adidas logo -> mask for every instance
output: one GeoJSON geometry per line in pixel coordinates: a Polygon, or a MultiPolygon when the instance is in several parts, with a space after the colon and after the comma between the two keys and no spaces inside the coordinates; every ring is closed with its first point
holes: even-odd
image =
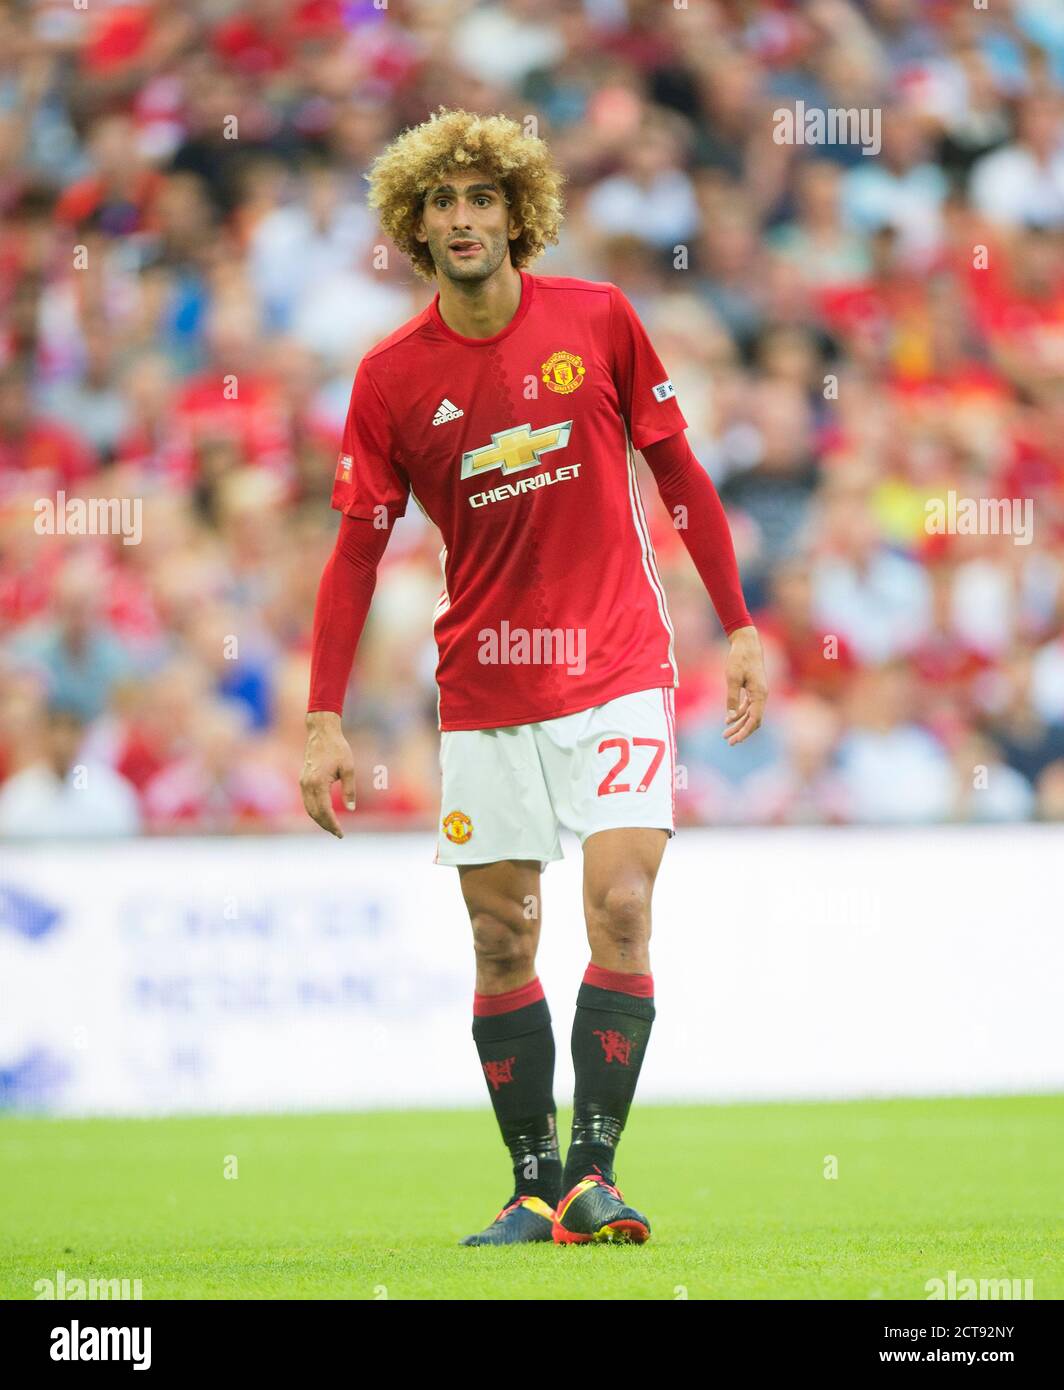
{"type": "Polygon", "coordinates": [[[455,406],[449,399],[444,398],[437,410],[432,423],[436,426],[464,416],[464,411],[455,406]]]}

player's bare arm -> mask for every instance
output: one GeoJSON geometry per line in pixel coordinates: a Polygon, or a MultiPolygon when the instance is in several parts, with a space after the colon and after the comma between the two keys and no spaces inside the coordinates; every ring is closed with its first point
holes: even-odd
{"type": "Polygon", "coordinates": [[[761,642],[755,626],[749,625],[737,629],[729,634],[730,649],[726,665],[726,722],[723,737],[733,746],[748,739],[761,725],[768,693],[761,642]]]}
{"type": "Polygon", "coordinates": [[[300,786],[304,805],[308,815],[320,826],[342,840],[343,833],[332,806],[332,786],[338,779],[341,783],[344,802],[349,810],[355,810],[355,784],[352,751],[342,731],[340,716],[332,711],[323,710],[307,713],[306,720],[308,733],[300,786]]]}

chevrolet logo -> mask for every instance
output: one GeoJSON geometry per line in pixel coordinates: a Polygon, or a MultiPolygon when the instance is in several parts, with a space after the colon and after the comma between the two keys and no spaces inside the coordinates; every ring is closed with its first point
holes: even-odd
{"type": "Polygon", "coordinates": [[[532,466],[540,461],[541,455],[567,446],[573,420],[533,430],[528,423],[492,434],[492,444],[464,453],[462,459],[461,479],[471,478],[484,471],[499,468],[506,474],[532,466]]]}

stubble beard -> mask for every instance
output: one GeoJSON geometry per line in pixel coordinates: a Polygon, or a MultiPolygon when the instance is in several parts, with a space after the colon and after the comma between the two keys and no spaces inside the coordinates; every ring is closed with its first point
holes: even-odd
{"type": "Polygon", "coordinates": [[[507,237],[489,238],[477,235],[475,239],[481,242],[483,253],[474,264],[456,261],[450,254],[447,240],[441,240],[437,245],[430,248],[437,271],[456,284],[471,285],[481,283],[491,277],[505,258],[508,242],[507,237]]]}

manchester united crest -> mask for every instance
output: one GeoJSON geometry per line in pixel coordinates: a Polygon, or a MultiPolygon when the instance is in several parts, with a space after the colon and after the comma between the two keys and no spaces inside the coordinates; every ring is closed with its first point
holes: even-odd
{"type": "Polygon", "coordinates": [[[453,844],[465,844],[471,838],[473,829],[471,819],[459,810],[449,812],[442,822],[445,835],[453,844]]]}
{"type": "Polygon", "coordinates": [[[560,394],[569,394],[576,390],[583,382],[586,370],[581,357],[566,351],[559,351],[552,354],[541,366],[542,380],[549,389],[560,394]]]}

